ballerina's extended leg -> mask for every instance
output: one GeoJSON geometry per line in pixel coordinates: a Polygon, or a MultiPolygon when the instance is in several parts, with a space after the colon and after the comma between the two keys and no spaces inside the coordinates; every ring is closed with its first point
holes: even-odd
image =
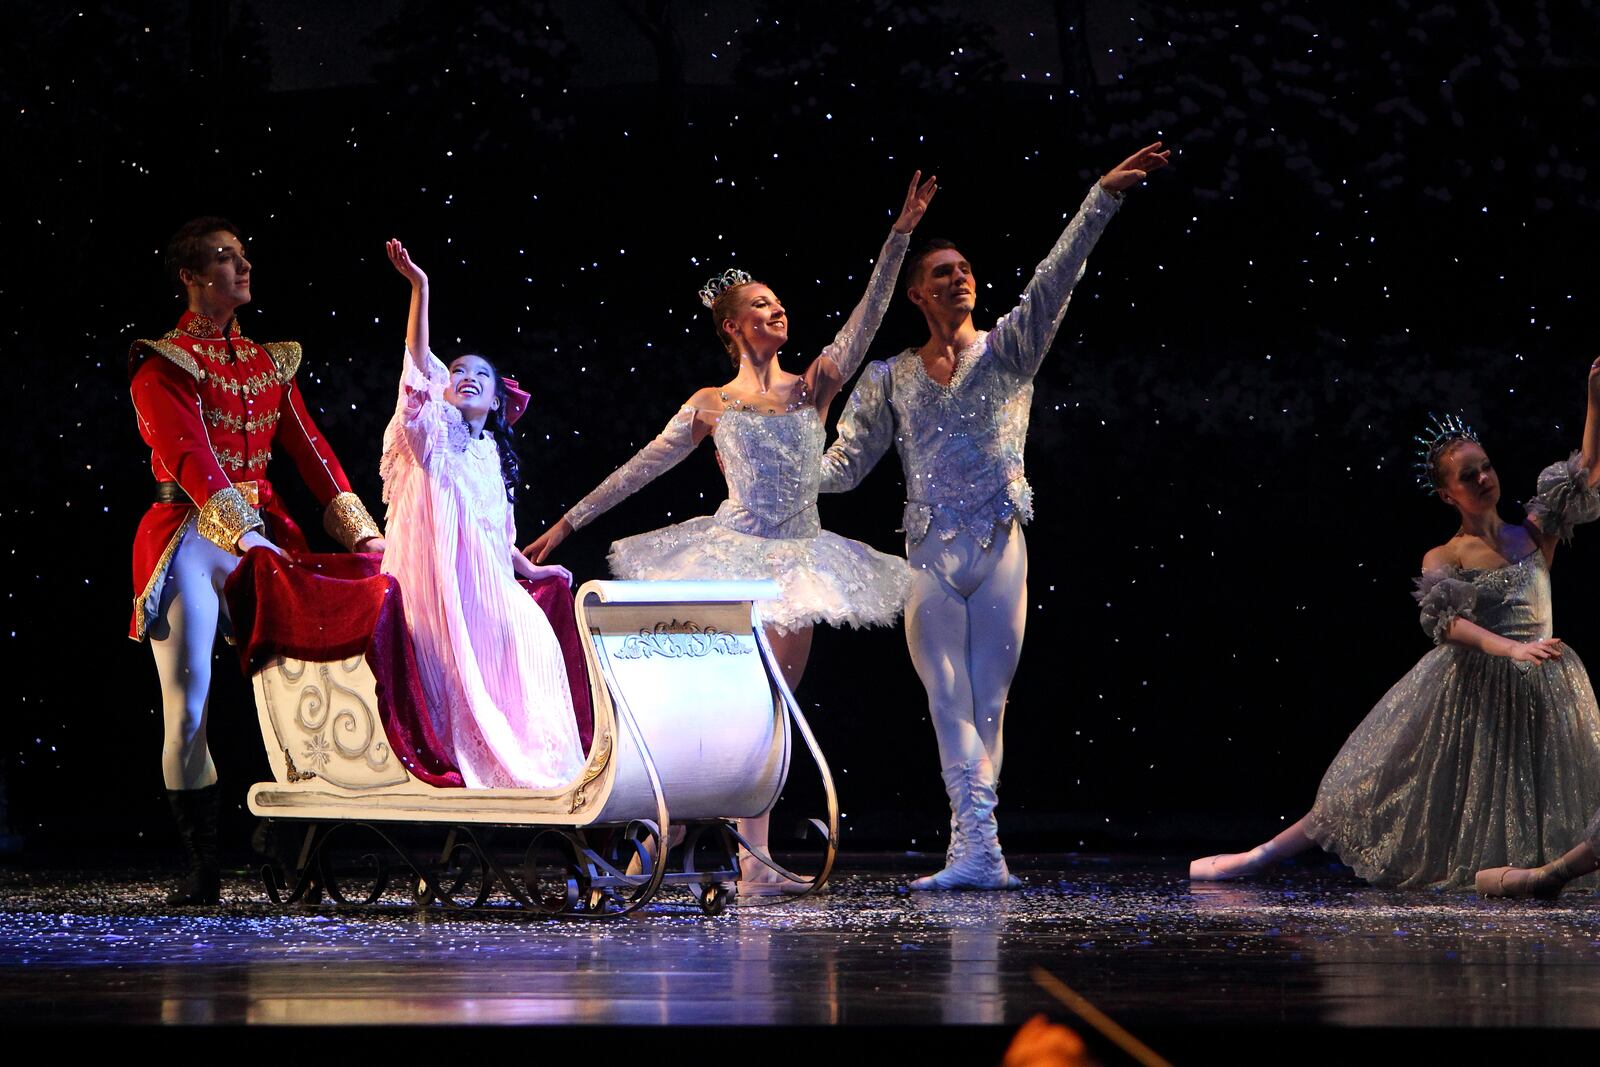
{"type": "Polygon", "coordinates": [[[1234,854],[1220,854],[1191,861],[1189,872],[1191,880],[1225,880],[1253,875],[1282,860],[1311,848],[1315,844],[1305,831],[1306,818],[1302,818],[1268,841],[1246,852],[1234,854]]]}
{"type": "MultiPolygon", "coordinates": [[[[803,893],[810,888],[809,884],[784,877],[741,847],[738,854],[740,876],[737,885],[738,895],[746,897],[768,896],[803,893]]],[[[813,631],[809,625],[793,631],[783,632],[771,627],[766,628],[766,637],[791,692],[796,690],[808,661],[813,631]]],[[[746,841],[770,855],[769,836],[770,814],[737,820],[739,831],[746,841]]]]}

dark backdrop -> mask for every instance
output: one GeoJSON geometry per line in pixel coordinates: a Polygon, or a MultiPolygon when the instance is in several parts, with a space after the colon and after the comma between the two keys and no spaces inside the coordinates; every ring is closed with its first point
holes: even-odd
{"type": "MultiPolygon", "coordinates": [[[[1422,553],[1454,532],[1453,515],[1413,486],[1409,440],[1429,410],[1460,410],[1485,434],[1515,513],[1538,468],[1578,445],[1590,336],[1600,18],[1593,3],[1224,4],[1004,1],[982,6],[872,2],[306,3],[259,1],[0,7],[0,106],[12,184],[1,211],[8,467],[0,523],[6,683],[0,749],[13,826],[38,846],[168,839],[158,770],[159,700],[149,651],[126,640],[129,541],[151,487],[125,388],[127,342],[167,330],[180,309],[160,275],[159,245],[185,217],[222,212],[244,229],[257,275],[247,333],[305,343],[302,383],[360,494],[376,508],[378,446],[400,364],[406,289],[383,260],[382,240],[401,235],[433,277],[438,351],[483,350],[534,392],[520,443],[526,481],[518,521],[528,539],[652,435],[695,387],[724,381],[727,369],[694,290],[732,262],[772,283],[794,322],[786,366],[800,370],[852,306],[913,168],[939,174],[941,190],[921,233],[954,236],[978,268],[982,326],[1006,310],[1095,177],[1144,142],[1167,140],[1175,165],[1133,194],[1103,237],[1037,385],[1028,463],[1035,494],[1028,645],[1012,696],[1002,812],[1009,840],[1050,848],[1169,846],[1257,836],[1302,813],[1342,737],[1426,647],[1408,592],[1422,553]]],[[[899,632],[821,632],[801,696],[831,758],[856,842],[910,848],[943,821],[933,735],[899,632]]],[[[611,539],[713,509],[722,492],[707,449],[578,535],[559,555],[581,578],[600,575],[611,539]]],[[[232,803],[266,773],[246,684],[220,653],[211,734],[232,803]]],[[[822,501],[828,528],[897,551],[901,474],[891,458],[854,495],[822,501]]],[[[1600,570],[1587,530],[1557,568],[1558,632],[1582,652],[1600,648],[1590,601],[1600,570]]],[[[902,302],[879,333],[879,357],[919,339],[920,319],[902,302]]],[[[797,765],[793,801],[814,791],[797,765]]]]}

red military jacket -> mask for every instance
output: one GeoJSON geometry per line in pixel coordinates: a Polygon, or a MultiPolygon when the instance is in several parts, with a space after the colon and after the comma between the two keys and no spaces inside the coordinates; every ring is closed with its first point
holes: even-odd
{"type": "Polygon", "coordinates": [[[129,637],[141,641],[157,610],[169,563],[191,518],[201,535],[233,553],[245,532],[266,527],[266,536],[287,550],[306,550],[304,536],[274,493],[264,473],[275,448],[287,453],[316,499],[325,507],[324,526],[349,549],[381,532],[353,492],[339,462],[311,418],[294,380],[302,356],[298,342],[258,344],[243,336],[233,319],[227,337],[211,319],[186,310],[174,329],[158,340],[136,340],[129,353],[131,391],[140,433],[151,450],[151,471],[157,483],[176,483],[178,489],[153,503],[140,522],[133,549],[133,611],[129,637]]]}

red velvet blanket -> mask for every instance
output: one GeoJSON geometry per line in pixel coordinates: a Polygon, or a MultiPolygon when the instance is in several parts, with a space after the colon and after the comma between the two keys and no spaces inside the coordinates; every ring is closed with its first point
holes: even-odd
{"type": "Polygon", "coordinates": [[[446,746],[434,735],[406,627],[400,589],[394,577],[379,573],[377,556],[350,554],[306,554],[290,559],[260,548],[249,551],[224,585],[242,668],[251,675],[275,655],[317,662],[363,655],[375,675],[380,718],[391,747],[407,769],[419,779],[435,786],[460,787],[464,784],[446,746]]]}
{"type": "MultiPolygon", "coordinates": [[[[350,554],[304,554],[287,559],[262,548],[248,552],[224,586],[242,667],[249,675],[276,655],[313,661],[332,661],[362,654],[376,677],[380,717],[392,749],[416,778],[436,786],[462,786],[459,772],[432,728],[405,621],[401,591],[394,577],[380,573],[377,556],[350,554]]],[[[523,584],[547,615],[563,649],[581,739],[587,752],[593,736],[593,717],[585,663],[570,592],[564,582],[558,578],[523,584]]]]}

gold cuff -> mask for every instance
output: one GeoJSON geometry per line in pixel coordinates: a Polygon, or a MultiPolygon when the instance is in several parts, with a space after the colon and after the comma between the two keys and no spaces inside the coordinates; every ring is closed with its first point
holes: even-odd
{"type": "Polygon", "coordinates": [[[348,550],[354,551],[361,542],[370,538],[382,537],[382,531],[354,492],[342,492],[335,496],[326,507],[324,515],[324,529],[348,550]]]}
{"type": "Polygon", "coordinates": [[[199,534],[225,550],[237,554],[239,539],[248,532],[265,528],[263,520],[247,501],[240,489],[231,486],[213,494],[199,510],[196,522],[199,534]]]}

